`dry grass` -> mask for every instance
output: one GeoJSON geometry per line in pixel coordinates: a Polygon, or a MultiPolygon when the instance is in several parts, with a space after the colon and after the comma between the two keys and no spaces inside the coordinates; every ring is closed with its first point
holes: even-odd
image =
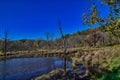
{"type": "MultiPolygon", "coordinates": [[[[95,71],[97,75],[98,72],[99,73],[104,74],[102,73],[107,73],[107,71],[111,72],[116,68],[120,66],[120,45],[114,45],[116,46],[112,46],[99,48],[95,49],[97,48],[90,48],[90,49],[91,51],[86,52],[89,48],[83,49],[86,51],[84,52],[83,52],[82,56],[78,56],[78,54],[77,52],[73,58],[72,56],[73,66],[76,68],[75,62],[76,64],[76,62],[83,63],[84,67],[88,68],[86,69],[90,68],[89,69],[90,74],[92,72],[94,73],[95,71]],[[92,68],[92,71],[91,70],[92,68]]],[[[120,73],[117,75],[120,76],[120,73]]],[[[80,55],[82,54],[80,53],[79,53],[80,55]]]]}

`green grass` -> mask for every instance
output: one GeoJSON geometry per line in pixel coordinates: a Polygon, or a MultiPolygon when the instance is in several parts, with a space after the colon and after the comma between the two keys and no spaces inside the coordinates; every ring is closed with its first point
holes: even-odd
{"type": "Polygon", "coordinates": [[[96,77],[95,75],[93,76],[97,79],[95,80],[120,80],[120,55],[114,59],[113,60],[110,65],[107,65],[109,70],[113,71],[110,73],[102,74],[101,77],[98,78],[98,74],[96,77]]]}
{"type": "Polygon", "coordinates": [[[102,76],[101,80],[120,80],[120,67],[113,69],[113,71],[111,73],[105,74],[102,76]]]}

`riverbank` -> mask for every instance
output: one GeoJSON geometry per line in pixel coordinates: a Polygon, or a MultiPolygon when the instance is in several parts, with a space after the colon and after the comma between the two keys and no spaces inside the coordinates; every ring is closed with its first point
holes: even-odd
{"type": "MultiPolygon", "coordinates": [[[[37,49],[39,50],[25,51],[15,51],[17,52],[10,51],[12,52],[7,52],[6,57],[5,56],[4,58],[4,53],[0,52],[0,60],[5,60],[5,57],[6,59],[17,58],[26,58],[41,57],[59,57],[63,58],[64,56],[64,50],[63,49],[55,50],[41,50],[37,49]]],[[[95,50],[98,50],[99,48],[83,47],[79,47],[81,48],[68,48],[66,52],[66,54],[68,57],[76,55],[74,54],[78,52],[78,51],[83,52],[87,51],[85,52],[87,52],[95,50]]]]}
{"type": "MultiPolygon", "coordinates": [[[[74,56],[71,56],[72,64],[74,68],[74,71],[77,71],[75,72],[79,71],[80,68],[78,64],[82,63],[86,70],[86,72],[82,75],[78,75],[80,79],[84,77],[88,77],[89,79],[98,80],[107,80],[105,79],[114,80],[119,80],[120,78],[120,45],[115,45],[117,46],[112,46],[101,48],[100,48],[93,50],[81,52],[82,51],[77,51],[74,56]]],[[[49,73],[47,74],[46,74],[42,76],[41,75],[38,79],[37,77],[36,80],[43,80],[39,78],[41,78],[49,75],[51,74],[49,73]]],[[[57,79],[55,80],[63,80],[59,78],[57,79]]],[[[48,79],[43,79],[46,80],[48,79]]],[[[73,79],[68,79],[71,80],[73,79]]],[[[57,74],[56,72],[55,74],[57,74]]]]}
{"type": "Polygon", "coordinates": [[[120,46],[118,45],[115,46],[105,47],[96,51],[92,51],[87,53],[88,52],[82,53],[78,52],[72,59],[73,63],[73,66],[77,68],[78,66],[77,67],[76,63],[82,63],[86,69],[87,73],[88,71],[87,75],[91,75],[91,78],[94,78],[94,80],[107,80],[105,79],[112,80],[110,79],[119,80],[120,78],[120,73],[119,68],[120,70],[119,66],[120,68],[120,46]],[[115,74],[113,74],[114,72],[115,74]],[[116,76],[114,75],[116,74],[116,76]],[[105,74],[107,75],[104,75],[105,74]]]}
{"type": "MultiPolygon", "coordinates": [[[[55,70],[54,70],[47,74],[45,74],[41,76],[35,78],[34,80],[79,80],[80,79],[89,80],[88,77],[83,77],[83,79],[80,75],[80,74],[79,74],[75,71],[68,69],[67,68],[66,75],[65,77],[65,73],[63,69],[57,69],[55,70]]],[[[85,72],[81,73],[82,76],[83,73],[85,72]]]]}

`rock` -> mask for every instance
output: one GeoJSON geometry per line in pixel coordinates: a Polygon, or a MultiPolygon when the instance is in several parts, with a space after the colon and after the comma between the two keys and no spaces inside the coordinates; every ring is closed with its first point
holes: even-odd
{"type": "Polygon", "coordinates": [[[37,80],[46,80],[50,79],[50,76],[48,75],[43,75],[34,79],[37,80]]]}

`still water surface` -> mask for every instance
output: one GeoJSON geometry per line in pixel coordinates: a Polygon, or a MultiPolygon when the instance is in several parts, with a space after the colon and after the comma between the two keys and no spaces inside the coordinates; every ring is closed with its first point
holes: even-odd
{"type": "MultiPolygon", "coordinates": [[[[4,61],[0,61],[0,80],[29,80],[38,76],[49,72],[54,69],[59,68],[63,68],[63,60],[60,58],[54,57],[50,57],[52,58],[24,58],[12,59],[4,61]]],[[[67,66],[68,68],[72,68],[71,62],[67,62],[67,66]]]]}

